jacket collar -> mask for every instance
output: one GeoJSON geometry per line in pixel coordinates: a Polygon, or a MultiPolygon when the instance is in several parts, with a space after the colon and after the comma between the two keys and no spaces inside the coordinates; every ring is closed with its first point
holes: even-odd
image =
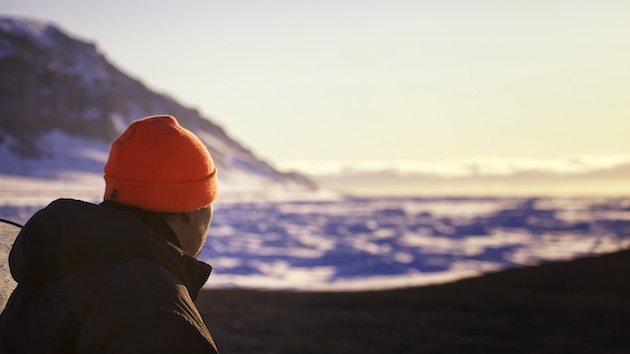
{"type": "Polygon", "coordinates": [[[181,248],[181,244],[175,233],[169,225],[158,215],[159,213],[147,211],[136,207],[109,201],[104,201],[99,205],[134,214],[136,216],[147,226],[159,236],[165,240],[181,248]]]}
{"type": "Polygon", "coordinates": [[[168,225],[147,225],[142,219],[132,212],[69,199],[59,199],[35,214],[26,224],[16,239],[9,257],[9,263],[13,277],[20,284],[39,284],[58,279],[86,268],[98,263],[133,258],[149,259],[165,268],[186,286],[193,300],[197,297],[198,293],[209,277],[212,267],[188,255],[175,244],[166,239],[175,235],[169,235],[164,226],[172,233],[168,225]],[[156,232],[156,228],[163,231],[156,232]]]}

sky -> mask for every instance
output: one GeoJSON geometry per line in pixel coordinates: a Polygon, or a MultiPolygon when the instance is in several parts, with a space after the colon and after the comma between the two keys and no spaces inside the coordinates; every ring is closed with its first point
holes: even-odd
{"type": "Polygon", "coordinates": [[[299,168],[318,175],[344,170],[394,169],[417,172],[455,170],[474,161],[495,161],[482,166],[519,166],[543,165],[550,169],[577,160],[601,164],[630,163],[630,2],[625,0],[520,1],[498,0],[387,1],[213,0],[146,1],[2,0],[0,13],[52,21],[76,36],[94,41],[111,62],[157,91],[167,93],[188,106],[195,107],[260,156],[283,168],[299,168]]]}

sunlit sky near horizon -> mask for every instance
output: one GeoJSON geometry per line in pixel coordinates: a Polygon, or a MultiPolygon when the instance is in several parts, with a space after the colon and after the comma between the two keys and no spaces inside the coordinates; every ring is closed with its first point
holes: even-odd
{"type": "Polygon", "coordinates": [[[5,0],[0,3],[0,13],[52,21],[75,36],[94,41],[109,60],[153,89],[170,94],[184,104],[195,107],[261,156],[283,167],[308,168],[309,160],[336,165],[341,161],[389,165],[393,160],[408,165],[476,158],[553,160],[574,156],[628,156],[630,149],[630,1],[593,0],[577,1],[481,1],[459,0],[431,1],[151,1],[5,0]]]}

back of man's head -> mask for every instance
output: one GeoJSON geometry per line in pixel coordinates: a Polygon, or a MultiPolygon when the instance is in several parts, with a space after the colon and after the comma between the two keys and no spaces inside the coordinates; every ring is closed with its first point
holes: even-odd
{"type": "Polygon", "coordinates": [[[133,122],[121,136],[113,142],[108,160],[104,168],[106,187],[103,199],[156,212],[187,212],[207,207],[215,200],[217,193],[217,175],[213,160],[205,146],[193,133],[180,126],[174,117],[165,115],[147,117],[133,122]]]}

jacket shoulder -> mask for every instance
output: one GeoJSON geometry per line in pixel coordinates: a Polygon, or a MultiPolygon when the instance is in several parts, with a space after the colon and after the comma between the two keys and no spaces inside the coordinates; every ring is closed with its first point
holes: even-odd
{"type": "Polygon", "coordinates": [[[148,350],[152,347],[140,350],[152,342],[161,343],[162,338],[179,343],[173,336],[183,339],[187,338],[191,345],[198,343],[202,347],[208,343],[213,343],[210,334],[190,296],[186,287],[164,267],[150,260],[130,258],[98,264],[65,279],[66,282],[75,282],[75,287],[84,293],[75,297],[78,302],[72,307],[79,310],[84,325],[80,337],[88,352],[97,351],[95,346],[111,345],[112,352],[121,352],[124,343],[130,348],[139,348],[134,352],[161,352],[148,350]]]}
{"type": "Polygon", "coordinates": [[[145,306],[123,314],[108,325],[97,347],[99,353],[217,353],[218,351],[212,338],[205,327],[201,328],[183,314],[159,308],[145,306]]]}

